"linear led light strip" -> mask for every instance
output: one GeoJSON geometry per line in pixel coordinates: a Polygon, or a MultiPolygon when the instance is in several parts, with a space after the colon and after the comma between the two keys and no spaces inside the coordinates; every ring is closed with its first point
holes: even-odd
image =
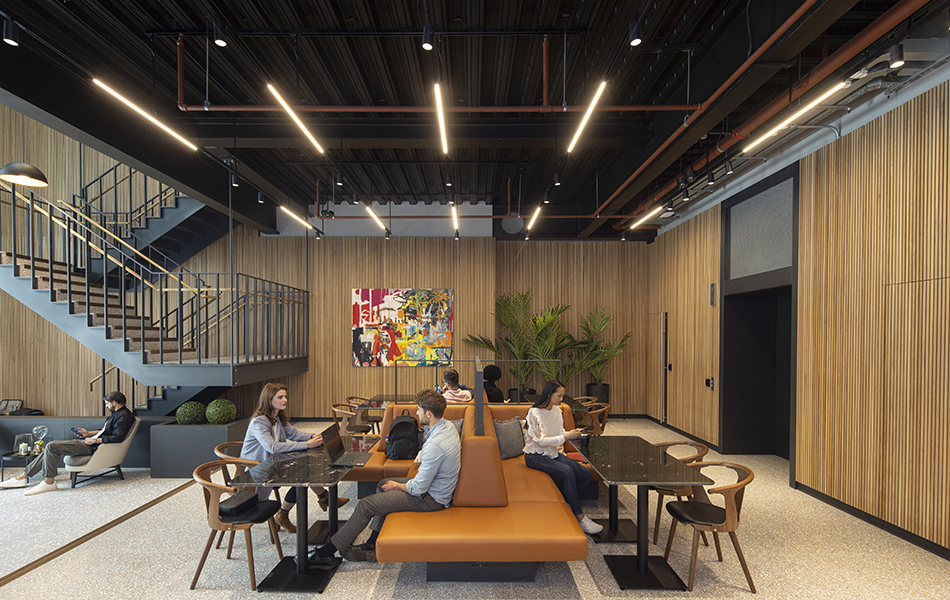
{"type": "Polygon", "coordinates": [[[449,151],[448,149],[446,132],[443,108],[439,84],[437,82],[434,87],[435,91],[438,118],[440,129],[441,138],[443,153],[447,155],[449,151]]]}
{"type": "Polygon", "coordinates": [[[382,230],[387,230],[387,228],[369,205],[364,205],[367,211],[378,225],[379,225],[382,230]]]}
{"type": "Polygon", "coordinates": [[[541,209],[541,205],[539,205],[536,209],[536,210],[529,223],[527,227],[529,231],[533,226],[540,213],[541,209]]]}
{"type": "Polygon", "coordinates": [[[454,228],[457,232],[459,230],[458,217],[456,206],[453,205],[451,208],[454,227],[454,228]]]}
{"type": "Polygon", "coordinates": [[[267,84],[268,89],[270,90],[287,113],[321,154],[324,153],[324,150],[297,116],[291,108],[284,100],[275,88],[271,84],[267,84]]]}
{"type": "Polygon", "coordinates": [[[125,98],[117,92],[99,80],[93,78],[93,82],[132,109],[140,115],[172,136],[188,147],[193,150],[198,150],[198,147],[184,138],[180,135],[169,128],[125,98]]]}
{"type": "Polygon", "coordinates": [[[281,208],[284,212],[309,229],[314,229],[312,225],[307,222],[282,205],[281,204],[281,208]]]}
{"type": "Polygon", "coordinates": [[[773,136],[779,131],[786,128],[800,117],[821,103],[829,97],[847,85],[847,82],[841,82],[819,97],[808,104],[792,115],[768,132],[746,147],[742,153],[748,152],[769,138],[773,136]]]}
{"type": "Polygon", "coordinates": [[[587,110],[573,139],[567,150],[568,154],[572,151],[589,119],[595,106],[603,92],[606,85],[606,81],[602,81],[590,105],[587,110]]]}
{"type": "Polygon", "coordinates": [[[661,205],[656,208],[649,213],[631,226],[630,229],[634,229],[640,225],[647,221],[656,215],[664,209],[666,205],[661,205]]]}

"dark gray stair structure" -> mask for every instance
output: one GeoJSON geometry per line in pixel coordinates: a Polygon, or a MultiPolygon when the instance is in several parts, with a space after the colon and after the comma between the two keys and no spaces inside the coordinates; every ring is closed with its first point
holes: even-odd
{"type": "Polygon", "coordinates": [[[136,415],[146,414],[156,416],[165,416],[174,417],[177,409],[184,403],[190,401],[196,401],[206,405],[221,396],[221,394],[230,388],[224,386],[162,386],[155,395],[149,395],[147,409],[136,408],[136,415]]]}
{"type": "MultiPolygon", "coordinates": [[[[160,209],[161,216],[145,216],[146,226],[132,228],[132,235],[122,238],[137,250],[149,255],[151,250],[156,250],[176,263],[181,264],[218,239],[228,233],[228,217],[191,197],[176,195],[174,206],[165,206],[160,209]]],[[[158,260],[158,256],[149,256],[154,260],[158,260]]]]}

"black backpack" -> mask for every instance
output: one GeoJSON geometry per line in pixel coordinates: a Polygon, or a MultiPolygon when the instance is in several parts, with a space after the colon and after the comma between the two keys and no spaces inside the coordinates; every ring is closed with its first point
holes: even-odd
{"type": "Polygon", "coordinates": [[[408,409],[404,409],[401,415],[394,418],[390,426],[386,439],[386,454],[389,459],[400,460],[414,459],[419,452],[423,442],[423,433],[415,417],[410,415],[408,409]]]}

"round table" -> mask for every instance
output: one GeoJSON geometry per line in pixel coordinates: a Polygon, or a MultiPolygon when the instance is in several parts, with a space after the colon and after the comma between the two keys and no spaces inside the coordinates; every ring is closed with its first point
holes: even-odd
{"type": "Polygon", "coordinates": [[[18,452],[9,452],[2,455],[2,462],[0,462],[0,481],[6,480],[3,475],[3,470],[8,466],[14,467],[19,466],[24,468],[36,457],[32,455],[21,456],[18,452]]]}

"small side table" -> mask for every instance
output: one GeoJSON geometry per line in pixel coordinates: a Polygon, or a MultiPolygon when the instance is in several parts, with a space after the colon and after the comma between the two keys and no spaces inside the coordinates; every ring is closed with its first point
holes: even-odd
{"type": "Polygon", "coordinates": [[[2,455],[2,462],[0,462],[0,482],[5,480],[3,473],[3,471],[7,466],[14,467],[19,466],[24,468],[36,457],[31,455],[22,456],[15,452],[9,452],[2,455]]]}

